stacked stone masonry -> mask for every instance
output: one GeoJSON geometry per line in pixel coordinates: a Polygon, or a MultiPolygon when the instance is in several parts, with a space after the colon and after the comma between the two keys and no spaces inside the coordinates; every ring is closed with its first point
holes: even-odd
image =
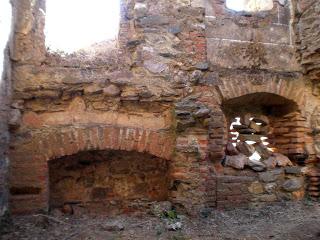
{"type": "MultiPolygon", "coordinates": [[[[189,0],[183,1],[122,0],[119,37],[116,43],[99,50],[95,56],[77,53],[65,56],[46,51],[43,29],[45,24],[45,0],[13,0],[13,31],[9,44],[11,65],[6,66],[10,73],[8,81],[12,86],[10,102],[6,105],[9,109],[0,106],[1,113],[11,117],[4,124],[0,123],[0,141],[7,140],[6,123],[10,131],[9,156],[10,167],[8,172],[4,163],[8,151],[0,145],[0,168],[1,176],[9,175],[9,179],[0,177],[0,209],[6,209],[9,196],[9,208],[12,213],[27,213],[48,210],[53,207],[76,202],[95,202],[83,205],[101,207],[102,202],[118,201],[115,194],[120,188],[124,200],[141,198],[133,208],[140,209],[154,201],[170,201],[178,209],[195,215],[204,209],[251,206],[278,201],[303,199],[306,189],[316,195],[310,173],[319,167],[320,147],[318,118],[320,101],[317,87],[319,59],[317,32],[318,20],[319,0],[274,1],[274,8],[270,11],[254,13],[236,12],[227,8],[224,0],[189,0]],[[223,165],[226,155],[231,115],[260,111],[268,117],[273,131],[268,136],[276,152],[290,157],[290,166],[274,166],[258,172],[248,167],[237,169],[223,165]],[[97,173],[93,178],[98,179],[73,199],[69,196],[61,197],[52,176],[65,187],[70,187],[54,170],[71,168],[73,179],[86,177],[85,172],[107,168],[115,161],[126,157],[127,161],[138,161],[132,165],[132,171],[139,176],[133,180],[138,187],[136,193],[119,187],[116,180],[110,180],[115,187],[109,190],[101,179],[108,177],[97,173]],[[154,179],[162,198],[152,194],[152,189],[149,185],[142,192],[140,184],[145,184],[148,178],[154,179]],[[88,153],[97,155],[83,167],[80,160],[88,153]],[[161,174],[167,176],[164,184],[152,164],[163,166],[161,174]],[[116,157],[97,158],[102,154],[114,153],[116,157]],[[150,161],[150,165],[140,164],[141,160],[150,161]]],[[[125,212],[129,209],[127,203],[123,203],[115,212],[125,212]]],[[[128,182],[128,171],[124,171],[118,182],[128,182]]],[[[116,169],[109,174],[117,173],[122,169],[116,169]]]]}

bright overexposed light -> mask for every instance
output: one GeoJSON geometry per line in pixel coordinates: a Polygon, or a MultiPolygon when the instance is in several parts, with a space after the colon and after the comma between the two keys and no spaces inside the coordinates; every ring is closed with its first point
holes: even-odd
{"type": "MultiPolygon", "coordinates": [[[[240,118],[241,117],[236,117],[234,120],[236,121],[232,122],[229,129],[232,130],[235,128],[232,126],[237,125],[241,125],[240,118]]],[[[231,132],[232,137],[232,141],[233,139],[234,141],[238,139],[239,135],[239,133],[237,132],[231,132]]],[[[234,146],[236,146],[236,143],[233,143],[234,146]]]]}
{"type": "Polygon", "coordinates": [[[240,118],[241,117],[236,117],[234,122],[232,122],[230,126],[230,130],[233,130],[235,128],[232,126],[237,125],[241,125],[240,118]]]}
{"type": "Polygon", "coordinates": [[[227,8],[231,9],[235,11],[243,11],[250,12],[265,11],[272,10],[273,6],[273,0],[226,0],[226,4],[227,8]]]}
{"type": "Polygon", "coordinates": [[[248,140],[246,141],[245,142],[249,145],[253,145],[257,142],[248,140]]]}
{"type": "Polygon", "coordinates": [[[56,51],[58,50],[70,53],[89,47],[93,44],[116,38],[118,33],[120,14],[120,0],[46,0],[46,25],[45,29],[46,37],[46,44],[51,50],[56,51]]]}
{"type": "Polygon", "coordinates": [[[11,28],[11,19],[12,13],[11,9],[10,0],[1,0],[0,3],[0,80],[1,82],[2,71],[3,73],[4,55],[4,50],[6,46],[10,32],[11,28]]]}
{"type": "Polygon", "coordinates": [[[263,137],[259,138],[261,139],[263,145],[266,146],[270,145],[270,143],[268,141],[268,137],[263,137]]]}
{"type": "Polygon", "coordinates": [[[259,153],[256,151],[252,154],[253,155],[248,158],[251,160],[253,160],[260,161],[261,157],[259,153]]]}

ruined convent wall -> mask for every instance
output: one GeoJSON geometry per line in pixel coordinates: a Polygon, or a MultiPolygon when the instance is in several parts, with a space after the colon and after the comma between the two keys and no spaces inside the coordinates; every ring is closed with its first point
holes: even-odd
{"type": "MultiPolygon", "coordinates": [[[[8,208],[8,167],[9,163],[8,152],[9,139],[8,122],[8,116],[9,102],[11,98],[10,91],[10,81],[9,83],[10,75],[10,71],[4,71],[0,83],[0,216],[6,215],[8,208]]],[[[10,69],[10,62],[5,62],[6,69],[10,69]]]]}
{"type": "Polygon", "coordinates": [[[2,217],[8,215],[8,201],[9,193],[8,195],[9,183],[8,179],[9,167],[9,141],[10,135],[8,127],[8,122],[10,118],[9,114],[10,110],[11,96],[12,92],[11,85],[11,63],[9,55],[9,50],[7,46],[5,49],[0,49],[4,51],[4,58],[2,72],[0,70],[0,226],[2,223],[2,217]]]}
{"type": "Polygon", "coordinates": [[[273,177],[268,178],[252,170],[236,171],[221,164],[225,157],[228,140],[230,118],[228,106],[239,110],[239,114],[267,106],[277,136],[279,153],[290,157],[293,163],[300,156],[307,156],[303,164],[313,165],[316,160],[317,150],[312,132],[312,120],[318,113],[319,97],[315,94],[314,85],[305,74],[310,72],[305,59],[308,54],[302,52],[304,48],[296,45],[298,41],[308,46],[308,34],[299,23],[307,20],[301,13],[297,19],[295,4],[285,1],[275,1],[272,11],[256,13],[238,13],[227,9],[223,0],[122,0],[119,40],[99,48],[95,54],[89,51],[64,56],[46,51],[43,29],[45,24],[45,0],[13,0],[14,14],[14,31],[10,46],[12,96],[9,121],[10,133],[10,210],[14,213],[23,213],[49,209],[50,195],[48,162],[85,151],[104,151],[109,150],[145,153],[168,161],[168,199],[177,207],[192,213],[215,207],[231,207],[276,201],[301,199],[304,195],[304,173],[299,166],[296,170],[280,168],[270,170],[273,177]],[[271,114],[280,107],[289,111],[279,116],[271,114]],[[269,191],[265,186],[271,183],[276,186],[269,191]],[[286,186],[297,183],[293,188],[286,186]]]}

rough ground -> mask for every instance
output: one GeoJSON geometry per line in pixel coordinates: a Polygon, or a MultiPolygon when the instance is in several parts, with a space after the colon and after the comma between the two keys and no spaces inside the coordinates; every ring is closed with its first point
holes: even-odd
{"type": "Polygon", "coordinates": [[[151,240],[155,239],[159,240],[163,239],[176,240],[217,240],[264,240],[268,239],[279,240],[320,240],[320,203],[311,202],[303,202],[301,203],[279,203],[275,205],[261,208],[249,209],[241,209],[225,211],[214,210],[209,216],[203,216],[197,219],[191,218],[184,216],[179,216],[181,220],[173,220],[182,222],[182,229],[175,231],[168,231],[166,223],[168,219],[149,216],[120,216],[115,218],[80,216],[82,217],[70,216],[54,215],[47,216],[41,215],[25,216],[15,217],[9,227],[3,228],[2,233],[1,240],[40,240],[44,239],[49,240],[57,239],[62,240],[105,240],[136,239],[151,240]]]}

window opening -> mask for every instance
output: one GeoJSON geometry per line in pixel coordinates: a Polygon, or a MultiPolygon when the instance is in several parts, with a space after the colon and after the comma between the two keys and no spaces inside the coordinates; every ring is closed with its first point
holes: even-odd
{"type": "Polygon", "coordinates": [[[11,29],[11,18],[12,14],[10,2],[9,0],[1,0],[0,3],[0,33],[1,31],[0,38],[0,82],[3,71],[4,57],[4,51],[6,47],[8,39],[11,29]]]}
{"type": "Polygon", "coordinates": [[[70,53],[91,47],[94,43],[100,43],[104,41],[116,39],[119,30],[120,10],[120,0],[80,0],[46,0],[46,25],[45,29],[46,39],[46,45],[49,49],[49,51],[56,51],[70,53]]]}
{"type": "Polygon", "coordinates": [[[226,4],[227,8],[228,8],[235,11],[256,12],[263,11],[268,11],[273,9],[273,0],[226,0],[226,4]]]}

